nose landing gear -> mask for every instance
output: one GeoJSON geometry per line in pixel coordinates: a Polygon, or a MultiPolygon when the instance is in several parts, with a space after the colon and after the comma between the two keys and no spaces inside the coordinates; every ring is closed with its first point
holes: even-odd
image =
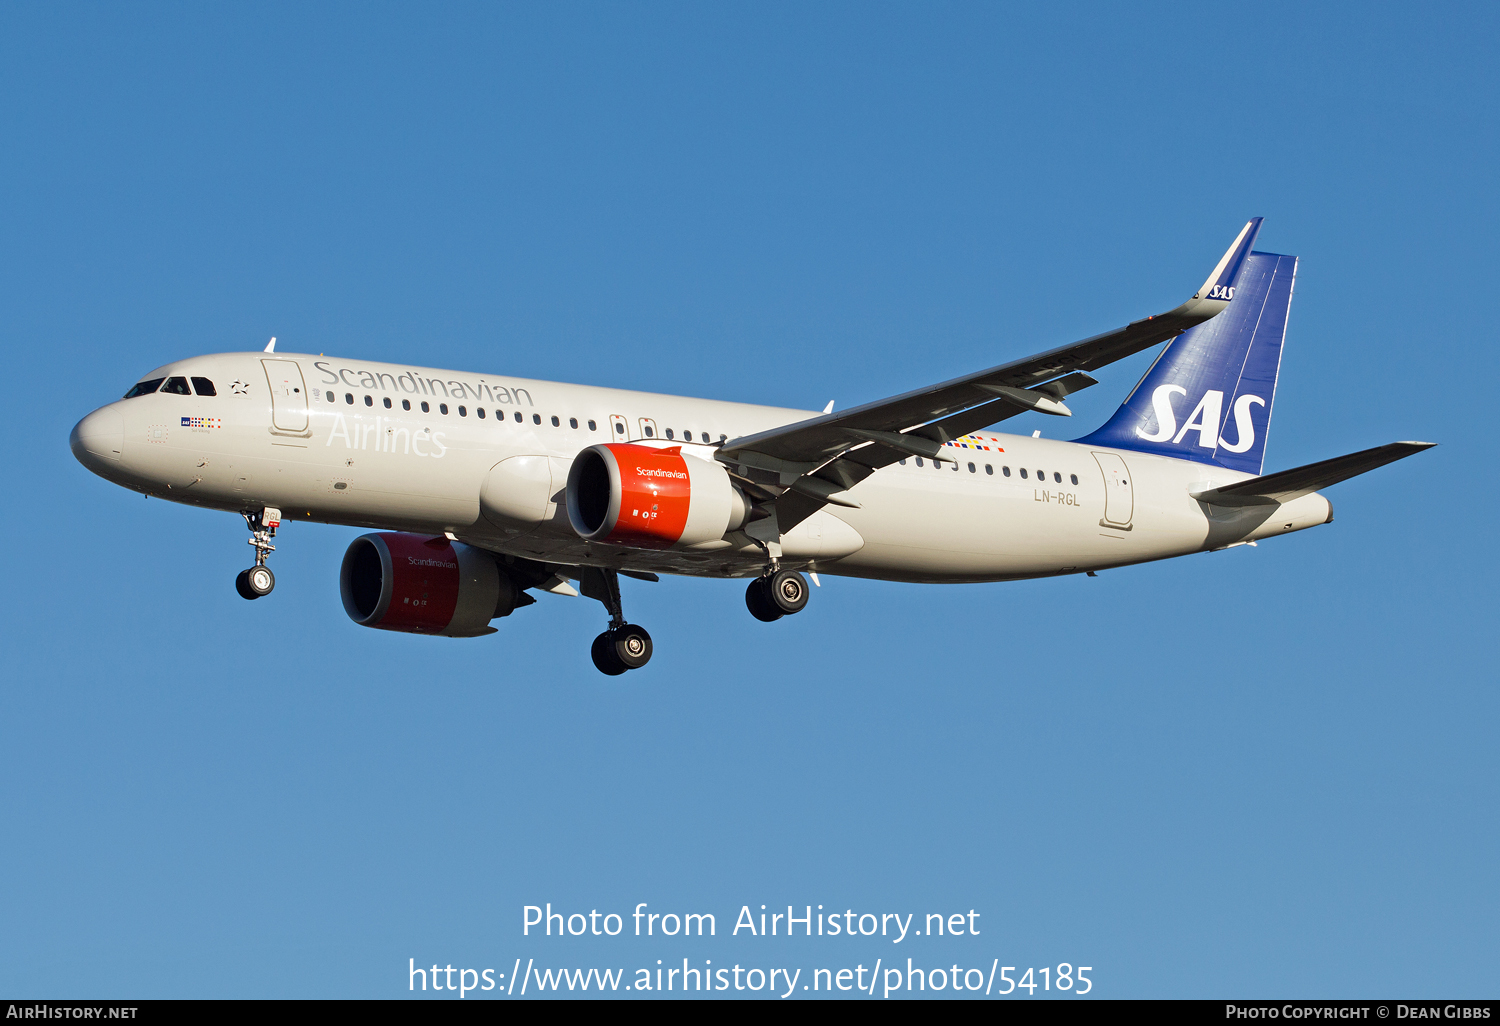
{"type": "Polygon", "coordinates": [[[585,568],[580,581],[582,594],[602,602],[610,616],[610,627],[594,639],[591,648],[591,656],[597,669],[606,675],[615,676],[645,666],[651,657],[653,649],[651,637],[644,628],[626,622],[623,616],[617,572],[611,569],[585,568]]]}
{"type": "Polygon", "coordinates": [[[281,521],[281,511],[273,507],[267,507],[255,513],[242,513],[253,536],[246,542],[256,549],[256,562],[254,566],[239,573],[235,582],[238,593],[247,600],[253,600],[268,594],[273,590],[275,583],[274,575],[266,565],[267,556],[276,548],[271,542],[281,521]]]}

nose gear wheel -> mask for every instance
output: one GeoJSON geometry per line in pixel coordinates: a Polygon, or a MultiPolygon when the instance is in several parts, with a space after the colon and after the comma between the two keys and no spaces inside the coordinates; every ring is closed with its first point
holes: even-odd
{"type": "Polygon", "coordinates": [[[268,554],[276,549],[271,542],[281,521],[280,509],[267,507],[255,512],[242,513],[253,536],[247,541],[256,551],[256,561],[254,566],[241,572],[235,580],[236,590],[244,599],[253,600],[268,594],[273,590],[275,583],[274,575],[266,564],[268,554]]]}
{"type": "Polygon", "coordinates": [[[236,588],[240,595],[248,600],[252,600],[268,594],[273,590],[275,582],[274,575],[267,566],[257,566],[240,572],[236,579],[236,588]]]}

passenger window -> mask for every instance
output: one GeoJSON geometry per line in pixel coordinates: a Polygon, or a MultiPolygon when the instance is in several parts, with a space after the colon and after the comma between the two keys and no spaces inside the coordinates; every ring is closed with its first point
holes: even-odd
{"type": "Polygon", "coordinates": [[[1007,466],[1002,466],[1002,472],[1003,476],[1007,478],[1011,476],[1011,469],[1007,466]]]}
{"type": "Polygon", "coordinates": [[[447,404],[439,404],[439,411],[441,415],[448,415],[448,408],[447,404]]]}
{"type": "Polygon", "coordinates": [[[668,427],[665,431],[665,437],[669,440],[674,440],[674,430],[668,427]]]}
{"type": "Polygon", "coordinates": [[[411,411],[411,405],[409,400],[403,399],[402,402],[402,409],[405,411],[411,411]]]}
{"type": "Polygon", "coordinates": [[[165,379],[160,378],[137,382],[125,395],[123,398],[132,398],[154,393],[158,390],[165,379]]]}
{"type": "Polygon", "coordinates": [[[1054,472],[1053,476],[1056,483],[1061,483],[1062,479],[1060,473],[1054,472]]]}
{"type": "Polygon", "coordinates": [[[587,421],[587,425],[588,429],[592,432],[597,430],[597,426],[595,421],[591,419],[592,420],[587,421]]]}
{"type": "Polygon", "coordinates": [[[1078,485],[1078,478],[1076,474],[1070,475],[1070,480],[1073,485],[1078,485]]]}
{"type": "Polygon", "coordinates": [[[556,427],[560,427],[560,418],[554,415],[550,419],[552,426],[556,427]]]}
{"type": "Polygon", "coordinates": [[[326,398],[328,402],[332,403],[336,402],[336,394],[330,391],[325,393],[326,398]]]}
{"type": "Polygon", "coordinates": [[[458,412],[461,417],[467,417],[467,412],[466,407],[461,404],[458,408],[458,412]]]}
{"type": "Polygon", "coordinates": [[[645,435],[649,438],[654,437],[654,428],[649,425],[645,427],[645,435]]]}
{"type": "Polygon", "coordinates": [[[515,422],[519,423],[523,422],[523,414],[519,411],[514,412],[514,418],[515,422]]]}
{"type": "Polygon", "coordinates": [[[968,469],[970,473],[976,473],[977,471],[976,465],[971,462],[968,465],[968,469]]]}
{"type": "Polygon", "coordinates": [[[354,401],[353,395],[350,393],[346,393],[345,398],[346,404],[352,405],[354,401]]]}
{"type": "Polygon", "coordinates": [[[421,412],[426,413],[430,413],[430,407],[428,402],[422,401],[420,405],[421,407],[421,412]]]}
{"type": "Polygon", "coordinates": [[[993,466],[989,464],[985,464],[986,475],[993,476],[993,466]]]}
{"type": "Polygon", "coordinates": [[[373,398],[368,394],[364,396],[364,404],[368,407],[373,407],[373,398]]]}
{"type": "Polygon", "coordinates": [[[719,439],[720,444],[727,442],[727,435],[723,434],[720,434],[719,439]]]}
{"type": "Polygon", "coordinates": [[[194,390],[198,396],[216,396],[216,390],[212,381],[205,377],[195,377],[191,379],[194,390]]]}
{"type": "Polygon", "coordinates": [[[173,376],[167,379],[161,390],[162,392],[181,395],[192,395],[186,377],[173,376]]]}
{"type": "Polygon", "coordinates": [[[383,402],[384,408],[388,409],[392,409],[392,400],[388,397],[384,397],[383,402]]]}
{"type": "Polygon", "coordinates": [[[541,416],[534,413],[532,419],[534,424],[539,425],[541,424],[541,416]]]}
{"type": "Polygon", "coordinates": [[[1046,475],[1044,471],[1039,470],[1035,473],[1039,481],[1045,481],[1046,475]]]}
{"type": "Polygon", "coordinates": [[[1020,477],[1023,479],[1028,479],[1028,473],[1025,468],[1021,468],[1019,471],[1020,477]]]}
{"type": "Polygon", "coordinates": [[[917,467],[921,467],[925,466],[922,457],[915,457],[915,464],[917,467]]]}
{"type": "Polygon", "coordinates": [[[483,408],[476,408],[476,415],[481,419],[485,419],[486,413],[483,408]]]}
{"type": "Polygon", "coordinates": [[[571,429],[577,429],[579,425],[577,418],[569,418],[569,424],[571,429]]]}
{"type": "Polygon", "coordinates": [[[903,458],[899,460],[899,465],[903,466],[907,465],[907,459],[903,458]]]}
{"type": "Polygon", "coordinates": [[[617,422],[614,425],[617,434],[622,434],[626,431],[623,423],[617,422]]]}

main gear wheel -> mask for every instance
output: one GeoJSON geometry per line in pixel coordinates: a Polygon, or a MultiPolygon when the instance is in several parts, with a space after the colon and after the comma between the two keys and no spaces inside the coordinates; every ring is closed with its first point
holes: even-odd
{"type": "Polygon", "coordinates": [[[808,583],[801,573],[790,570],[777,570],[751,582],[746,590],[746,606],[754,617],[765,622],[773,622],[783,616],[795,614],[806,607],[809,597],[808,583]]]}
{"type": "Polygon", "coordinates": [[[591,646],[591,655],[594,663],[599,670],[607,675],[616,676],[632,669],[639,669],[649,662],[653,649],[651,637],[644,628],[627,623],[618,625],[598,635],[591,646]]]}

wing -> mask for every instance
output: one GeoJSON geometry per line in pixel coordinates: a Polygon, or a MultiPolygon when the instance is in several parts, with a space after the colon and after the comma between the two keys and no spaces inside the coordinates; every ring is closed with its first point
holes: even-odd
{"type": "Polygon", "coordinates": [[[911,454],[953,462],[941,449],[944,442],[1029,410],[1071,416],[1062,398],[1097,382],[1086,373],[1173,338],[1228,307],[1241,268],[1255,241],[1262,219],[1249,220],[1197,293],[1177,308],[1079,342],[886,399],[731,440],[721,446],[717,459],[738,470],[740,482],[766,503],[774,503],[776,524],[761,527],[759,534],[778,534],[790,529],[826,503],[858,506],[845,492],[877,470],[911,454]]]}

